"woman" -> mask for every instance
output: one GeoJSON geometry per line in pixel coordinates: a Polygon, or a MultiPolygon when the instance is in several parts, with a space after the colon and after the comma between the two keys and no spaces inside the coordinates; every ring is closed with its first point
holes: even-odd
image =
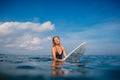
{"type": "Polygon", "coordinates": [[[52,40],[53,44],[52,51],[52,57],[54,61],[64,61],[63,57],[62,59],[63,56],[66,57],[66,52],[64,46],[61,46],[60,43],[60,38],[58,36],[54,36],[52,40]]]}

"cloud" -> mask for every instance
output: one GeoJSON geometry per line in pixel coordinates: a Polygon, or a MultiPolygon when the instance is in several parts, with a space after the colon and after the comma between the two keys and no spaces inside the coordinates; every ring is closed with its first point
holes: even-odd
{"type": "Polygon", "coordinates": [[[5,22],[0,24],[0,35],[7,35],[13,33],[17,31],[28,30],[30,30],[34,32],[42,32],[54,30],[54,24],[50,24],[52,23],[49,21],[48,21],[44,23],[43,24],[30,22],[5,22]]]}
{"type": "Polygon", "coordinates": [[[13,41],[15,42],[11,44],[8,44],[4,45],[8,48],[14,47],[13,48],[17,47],[30,50],[40,50],[44,48],[41,46],[39,46],[43,43],[47,42],[51,40],[51,37],[48,36],[48,37],[41,39],[38,37],[32,37],[32,36],[28,34],[26,35],[25,35],[21,37],[15,38],[17,39],[13,41]]]}
{"type": "MultiPolygon", "coordinates": [[[[17,47],[26,49],[31,50],[43,49],[42,48],[40,45],[42,41],[39,37],[32,37],[32,36],[28,34],[26,35],[21,36],[23,37],[19,37],[14,40],[14,43],[4,45],[8,48],[14,47],[13,48],[17,47]]],[[[11,42],[13,41],[12,39],[11,42]]]]}
{"type": "Polygon", "coordinates": [[[1,46],[0,44],[1,49],[4,49],[0,52],[4,51],[3,52],[6,50],[6,51],[10,49],[12,49],[11,53],[13,52],[14,54],[15,49],[19,50],[23,49],[22,50],[32,51],[30,50],[34,51],[32,50],[36,51],[35,50],[41,51],[40,50],[42,51],[45,47],[47,48],[44,43],[49,44],[51,40],[50,34],[49,33],[55,29],[54,24],[53,25],[50,21],[46,21],[48,22],[45,22],[41,24],[42,23],[26,22],[8,22],[0,23],[0,42],[1,46]]]}

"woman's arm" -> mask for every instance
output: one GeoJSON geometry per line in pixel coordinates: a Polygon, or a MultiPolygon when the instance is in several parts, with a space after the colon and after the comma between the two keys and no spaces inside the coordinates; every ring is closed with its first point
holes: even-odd
{"type": "Polygon", "coordinates": [[[55,51],[56,53],[54,46],[52,49],[52,57],[55,62],[57,59],[55,55],[55,51]]]}
{"type": "Polygon", "coordinates": [[[64,58],[67,56],[66,51],[63,45],[62,47],[64,58]]]}

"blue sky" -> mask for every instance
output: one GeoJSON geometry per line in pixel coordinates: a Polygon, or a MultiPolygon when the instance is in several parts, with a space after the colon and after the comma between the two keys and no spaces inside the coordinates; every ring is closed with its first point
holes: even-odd
{"type": "Polygon", "coordinates": [[[104,54],[120,54],[120,35],[119,37],[120,31],[120,1],[118,0],[0,0],[0,45],[1,43],[0,49],[0,53],[29,54],[51,54],[51,38],[55,35],[57,35],[61,37],[61,44],[64,45],[68,53],[78,45],[82,42],[86,41],[87,45],[86,54],[99,54],[97,55],[104,54]]]}

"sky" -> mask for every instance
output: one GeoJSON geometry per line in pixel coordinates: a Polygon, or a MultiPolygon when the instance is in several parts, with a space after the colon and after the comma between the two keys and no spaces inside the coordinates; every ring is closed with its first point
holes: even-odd
{"type": "Polygon", "coordinates": [[[51,55],[52,41],[52,37],[56,35],[60,36],[61,44],[65,47],[67,54],[81,43],[83,42],[87,42],[87,45],[85,54],[88,55],[119,55],[120,53],[120,4],[120,0],[0,0],[0,54],[25,54],[46,55],[51,55]]]}

